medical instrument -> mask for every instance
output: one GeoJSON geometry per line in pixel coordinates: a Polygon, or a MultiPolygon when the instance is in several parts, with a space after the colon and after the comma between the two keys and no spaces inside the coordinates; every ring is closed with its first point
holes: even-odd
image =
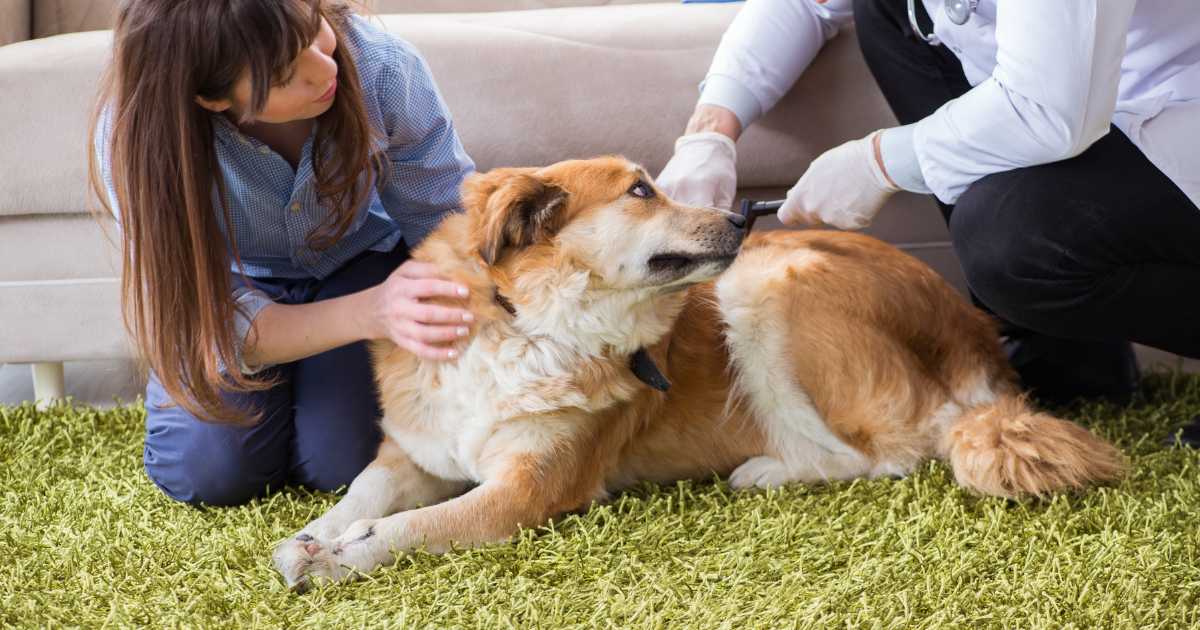
{"type": "MultiPolygon", "coordinates": [[[[979,0],[944,0],[944,10],[949,20],[956,25],[963,25],[969,20],[970,16],[977,8],[979,0]]],[[[914,33],[928,44],[935,46],[942,44],[940,40],[933,32],[927,35],[923,33],[918,23],[916,15],[916,0],[907,0],[907,12],[911,27],[914,33]]]]}
{"type": "Polygon", "coordinates": [[[784,203],[784,200],[766,201],[754,201],[747,199],[743,199],[740,205],[739,213],[745,218],[744,230],[749,233],[756,219],[760,216],[777,212],[784,203]]]}

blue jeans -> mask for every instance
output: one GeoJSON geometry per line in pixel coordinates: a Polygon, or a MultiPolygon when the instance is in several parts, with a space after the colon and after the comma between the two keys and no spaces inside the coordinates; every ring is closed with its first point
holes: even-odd
{"type": "MultiPolygon", "coordinates": [[[[227,395],[225,399],[241,408],[262,410],[262,420],[252,428],[206,423],[172,403],[153,372],[146,390],[146,432],[143,463],[150,479],[171,498],[192,504],[237,505],[290,483],[328,492],[348,484],[373,460],[381,440],[378,403],[366,343],[358,342],[264,371],[279,378],[279,385],[265,391],[227,395]]],[[[312,302],[347,295],[381,283],[408,257],[402,244],[389,253],[366,251],[323,280],[256,278],[250,280],[279,303],[292,304],[312,302]]]]}

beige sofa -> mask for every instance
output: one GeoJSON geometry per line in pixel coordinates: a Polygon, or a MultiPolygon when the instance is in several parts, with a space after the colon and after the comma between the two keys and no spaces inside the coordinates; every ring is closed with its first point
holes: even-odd
{"type": "MultiPolygon", "coordinates": [[[[657,173],[670,156],[673,141],[683,128],[718,40],[740,4],[635,4],[579,0],[383,0],[374,4],[385,26],[423,51],[448,102],[465,145],[482,170],[503,165],[531,165],[605,153],[622,153],[657,173]],[[435,12],[471,8],[472,13],[435,12]],[[523,10],[482,12],[515,7],[523,10]]],[[[86,157],[87,116],[111,39],[108,32],[68,32],[107,26],[112,2],[67,0],[0,0],[0,38],[37,38],[0,47],[0,293],[0,363],[33,363],[38,399],[62,395],[62,362],[132,356],[118,313],[119,272],[113,250],[96,221],[87,214],[86,157]]],[[[739,141],[740,194],[759,198],[780,197],[817,153],[894,121],[861,60],[852,30],[835,38],[784,101],[739,141]]],[[[870,231],[915,253],[962,286],[939,214],[928,200],[901,195],[870,231]]],[[[779,225],[764,219],[756,230],[779,225]]]]}

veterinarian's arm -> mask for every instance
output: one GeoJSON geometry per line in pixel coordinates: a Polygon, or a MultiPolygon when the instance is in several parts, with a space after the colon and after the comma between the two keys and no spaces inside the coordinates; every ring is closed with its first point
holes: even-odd
{"type": "Polygon", "coordinates": [[[996,27],[997,63],[991,77],[915,124],[912,152],[931,191],[944,202],[952,205],[973,182],[990,174],[1072,158],[1108,133],[1114,112],[1128,29],[1136,0],[1074,0],[1070,2],[1045,2],[1041,0],[1008,0],[997,4],[996,27]]]}
{"type": "Polygon", "coordinates": [[[1135,0],[1082,0],[1048,3],[1037,0],[1008,0],[998,5],[996,23],[997,63],[992,76],[917,123],[885,130],[831,149],[816,159],[790,193],[778,216],[786,225],[822,222],[849,230],[868,225],[890,195],[899,189],[932,194],[952,205],[969,186],[986,175],[1073,158],[1107,133],[1115,107],[1126,38],[1135,0]]]}
{"type": "Polygon", "coordinates": [[[742,129],[746,128],[777,103],[813,61],[825,42],[837,34],[840,27],[852,21],[853,9],[851,0],[749,0],[722,37],[702,87],[698,104],[719,106],[734,113],[742,129]]]}
{"type": "Polygon", "coordinates": [[[676,142],[674,155],[657,179],[657,183],[669,197],[686,204],[729,208],[736,191],[736,154],[734,143],[745,129],[778,102],[811,63],[825,42],[836,34],[840,26],[853,20],[852,0],[749,0],[723,35],[701,89],[700,99],[683,135],[676,142]]]}

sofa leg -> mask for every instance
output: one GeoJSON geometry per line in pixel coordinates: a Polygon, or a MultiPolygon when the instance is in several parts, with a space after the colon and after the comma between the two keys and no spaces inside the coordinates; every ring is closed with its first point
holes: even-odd
{"type": "Polygon", "coordinates": [[[34,397],[39,408],[43,408],[56,401],[65,398],[64,366],[62,362],[33,363],[32,369],[34,384],[34,397]]]}

